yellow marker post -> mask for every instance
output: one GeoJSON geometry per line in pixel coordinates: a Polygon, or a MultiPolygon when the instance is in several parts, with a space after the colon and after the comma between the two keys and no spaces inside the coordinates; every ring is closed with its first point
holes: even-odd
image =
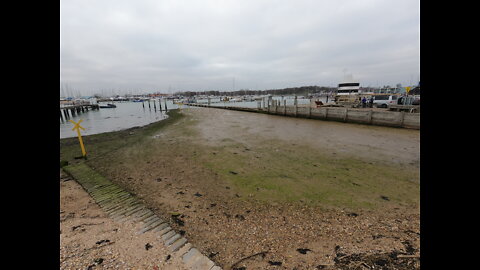
{"type": "Polygon", "coordinates": [[[76,129],[77,131],[78,136],[82,152],[83,157],[85,158],[86,156],[86,151],[83,142],[80,132],[80,129],[85,130],[80,124],[83,120],[84,119],[82,119],[77,122],[79,123],[77,123],[72,120],[68,120],[71,122],[75,125],[72,131],[76,129]]]}

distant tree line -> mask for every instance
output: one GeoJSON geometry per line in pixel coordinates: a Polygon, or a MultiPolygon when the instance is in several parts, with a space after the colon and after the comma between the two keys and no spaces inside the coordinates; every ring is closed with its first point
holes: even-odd
{"type": "Polygon", "coordinates": [[[280,89],[258,90],[254,90],[242,89],[235,91],[218,91],[212,90],[204,91],[200,91],[192,92],[194,91],[177,92],[174,94],[189,97],[199,95],[229,96],[250,95],[263,95],[267,94],[276,95],[303,95],[320,93],[334,91],[338,88],[334,87],[313,86],[303,86],[299,87],[296,87],[280,89]]]}

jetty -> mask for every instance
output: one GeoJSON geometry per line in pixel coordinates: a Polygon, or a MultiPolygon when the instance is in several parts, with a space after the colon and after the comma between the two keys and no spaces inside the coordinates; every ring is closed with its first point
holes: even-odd
{"type": "Polygon", "coordinates": [[[64,105],[60,105],[60,118],[62,121],[67,120],[76,115],[86,112],[90,110],[99,110],[99,104],[81,103],[82,104],[64,105]]]}

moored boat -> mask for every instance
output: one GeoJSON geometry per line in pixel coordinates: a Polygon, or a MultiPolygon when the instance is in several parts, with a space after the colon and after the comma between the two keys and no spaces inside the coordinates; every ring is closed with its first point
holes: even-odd
{"type": "Polygon", "coordinates": [[[113,104],[109,104],[105,105],[99,105],[99,108],[116,108],[117,106],[113,104]]]}

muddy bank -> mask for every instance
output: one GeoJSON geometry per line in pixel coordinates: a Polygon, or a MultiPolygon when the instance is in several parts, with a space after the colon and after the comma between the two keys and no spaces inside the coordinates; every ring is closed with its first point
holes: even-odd
{"type": "Polygon", "coordinates": [[[318,266],[340,263],[338,254],[370,256],[391,253],[410,254],[412,249],[419,255],[420,222],[419,217],[419,131],[374,127],[300,119],[289,119],[266,115],[198,108],[182,111],[185,116],[176,122],[150,134],[149,138],[114,150],[87,162],[110,179],[140,197],[161,216],[170,220],[176,230],[183,231],[189,241],[223,268],[268,269],[313,269],[318,266]]]}
{"type": "Polygon", "coordinates": [[[195,109],[190,110],[192,118],[202,120],[196,125],[205,143],[216,145],[223,140],[227,139],[245,143],[255,141],[250,138],[277,139],[301,145],[307,145],[317,150],[326,150],[340,154],[349,154],[364,158],[382,161],[395,162],[415,165],[419,165],[420,155],[419,149],[420,141],[420,134],[418,130],[412,130],[355,124],[349,124],[326,121],[284,117],[271,115],[247,113],[217,109],[199,109],[191,113],[195,109]]]}

